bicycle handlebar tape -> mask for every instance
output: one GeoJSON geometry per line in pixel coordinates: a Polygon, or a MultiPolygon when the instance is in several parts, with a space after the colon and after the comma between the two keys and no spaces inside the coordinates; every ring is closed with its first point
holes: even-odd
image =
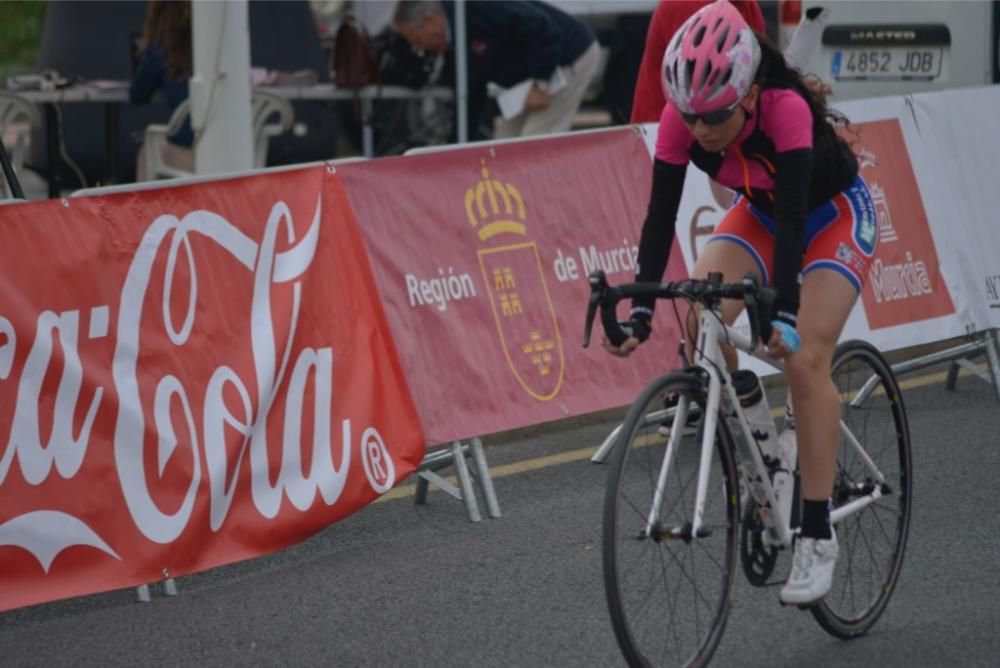
{"type": "Polygon", "coordinates": [[[606,335],[611,344],[615,346],[620,346],[629,338],[630,334],[625,332],[621,327],[618,320],[613,307],[606,303],[602,303],[600,310],[602,325],[606,335]]]}

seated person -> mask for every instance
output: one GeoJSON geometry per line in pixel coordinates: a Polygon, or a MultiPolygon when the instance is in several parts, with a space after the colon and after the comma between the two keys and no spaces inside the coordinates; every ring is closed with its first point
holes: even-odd
{"type": "MultiPolygon", "coordinates": [[[[149,0],[139,60],[128,91],[132,104],[146,104],[161,89],[171,113],[187,99],[189,94],[188,82],[192,73],[191,0],[149,0]]],[[[165,163],[194,173],[193,131],[188,117],[176,134],[168,138],[158,147],[165,163]]],[[[143,145],[140,149],[137,161],[137,181],[143,181],[156,176],[145,174],[145,152],[151,148],[143,145]]]]}

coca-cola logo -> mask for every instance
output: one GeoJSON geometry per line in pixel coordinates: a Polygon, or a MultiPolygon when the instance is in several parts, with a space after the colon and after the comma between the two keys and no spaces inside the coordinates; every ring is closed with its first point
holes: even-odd
{"type": "MultiPolygon", "coordinates": [[[[113,321],[109,305],[38,314],[31,340],[0,315],[0,381],[16,383],[16,400],[7,443],[0,452],[0,487],[17,470],[28,485],[41,485],[56,475],[66,480],[76,477],[93,446],[92,431],[100,413],[117,408],[112,430],[114,471],[134,526],[150,541],[170,544],[189,526],[198,497],[207,489],[209,529],[219,531],[233,506],[241,471],[249,466],[249,503],[262,518],[274,519],[286,498],[296,510],[308,510],[319,499],[330,507],[342,496],[351,466],[354,446],[363,456],[366,478],[378,494],[394,486],[396,470],[382,436],[371,424],[354,425],[349,416],[333,424],[335,350],[332,345],[306,345],[297,336],[303,301],[303,278],[316,256],[322,222],[320,197],[305,233],[298,238],[290,209],[283,201],[273,205],[260,239],[255,239],[221,215],[202,209],[183,216],[159,215],[145,231],[130,261],[113,321]],[[208,369],[208,383],[194,388],[182,369],[166,369],[161,358],[153,359],[143,347],[151,332],[183,355],[206,312],[218,307],[219,287],[201,279],[204,272],[219,280],[218,272],[207,271],[195,248],[209,247],[247,272],[232,279],[250,285],[249,310],[234,326],[249,336],[250,360],[235,364],[224,358],[208,369]],[[83,342],[114,336],[109,388],[99,383],[88,396],[83,396],[85,370],[79,351],[83,342]],[[148,471],[162,472],[181,447],[190,449],[189,479],[174,502],[164,504],[148,471]],[[272,304],[272,292],[279,287],[291,293],[290,306],[272,304]],[[54,388],[54,400],[45,394],[44,387],[54,388]]],[[[47,573],[59,552],[73,545],[89,545],[118,560],[121,547],[98,533],[92,518],[62,508],[24,511],[0,524],[0,545],[16,545],[32,553],[47,573]]]]}

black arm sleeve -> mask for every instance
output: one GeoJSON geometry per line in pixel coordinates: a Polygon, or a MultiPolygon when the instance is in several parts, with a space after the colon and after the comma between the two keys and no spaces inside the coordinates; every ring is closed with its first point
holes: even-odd
{"type": "Polygon", "coordinates": [[[773,285],[777,292],[775,308],[775,317],[792,325],[796,324],[799,302],[799,275],[802,268],[804,237],[812,163],[812,149],[797,149],[776,154],[774,217],[776,227],[773,276],[773,285]]]}
{"type": "MultiPolygon", "coordinates": [[[[646,217],[642,229],[639,246],[636,281],[645,282],[656,282],[661,280],[666,267],[675,234],[675,223],[686,172],[686,165],[669,164],[658,159],[654,161],[651,193],[646,217]]],[[[651,320],[655,303],[654,299],[634,299],[632,305],[632,317],[644,317],[651,320]]]]}

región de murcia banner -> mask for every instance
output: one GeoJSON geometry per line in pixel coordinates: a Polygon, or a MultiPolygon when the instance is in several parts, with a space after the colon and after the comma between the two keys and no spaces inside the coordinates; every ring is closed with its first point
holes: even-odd
{"type": "MultiPolygon", "coordinates": [[[[582,349],[583,324],[590,292],[588,273],[602,268],[614,284],[634,280],[635,257],[650,186],[651,164],[643,139],[631,127],[606,131],[346,164],[341,169],[372,263],[374,273],[429,443],[444,442],[517,428],[627,404],[648,380],[677,363],[678,328],[671,308],[662,309],[654,324],[656,335],[626,363],[604,352],[598,345],[582,349]]],[[[666,281],[684,276],[683,262],[674,262],[666,281]]]]}
{"type": "Polygon", "coordinates": [[[423,437],[339,175],[321,166],[308,169],[157,190],[0,207],[2,274],[0,280],[0,610],[158,580],[260,555],[302,540],[383,494],[413,470],[423,455],[423,437]]]}

